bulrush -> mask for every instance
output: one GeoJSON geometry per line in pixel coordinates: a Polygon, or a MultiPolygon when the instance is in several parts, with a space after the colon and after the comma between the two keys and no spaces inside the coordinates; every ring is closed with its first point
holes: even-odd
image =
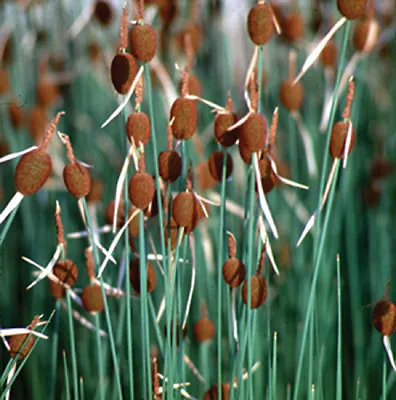
{"type": "MultiPolygon", "coordinates": [[[[140,259],[135,259],[130,261],[130,281],[135,291],[140,294],[141,290],[140,283],[140,259]]],[[[155,271],[151,263],[147,261],[147,289],[147,293],[151,293],[155,289],[156,285],[156,276],[155,271]]]]}
{"type": "Polygon", "coordinates": [[[247,27],[249,36],[252,42],[257,46],[266,44],[272,36],[273,30],[273,17],[274,19],[273,11],[270,5],[260,0],[249,12],[247,22],[247,27]]]}
{"type": "Polygon", "coordinates": [[[229,254],[229,258],[224,262],[222,269],[223,279],[231,288],[235,288],[239,286],[245,279],[246,274],[246,270],[245,266],[240,259],[236,257],[236,241],[233,235],[229,234],[228,239],[229,254]]]}
{"type": "Polygon", "coordinates": [[[355,19],[362,16],[364,13],[366,9],[367,4],[367,0],[337,0],[337,6],[340,13],[345,17],[350,20],[355,19]]]}
{"type": "Polygon", "coordinates": [[[177,180],[181,174],[182,168],[182,159],[177,151],[173,150],[172,129],[172,120],[168,125],[168,130],[167,134],[168,140],[168,149],[159,153],[158,158],[158,162],[159,174],[163,180],[167,183],[171,183],[177,180]]]}
{"type": "Polygon", "coordinates": [[[203,342],[210,341],[214,337],[215,333],[215,326],[213,322],[208,318],[208,312],[206,306],[204,302],[202,302],[201,307],[201,317],[193,326],[193,331],[195,339],[199,342],[203,342]]]}

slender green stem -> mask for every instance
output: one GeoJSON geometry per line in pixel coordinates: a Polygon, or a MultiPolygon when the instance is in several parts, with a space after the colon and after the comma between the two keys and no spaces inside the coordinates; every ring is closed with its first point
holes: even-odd
{"type": "Polygon", "coordinates": [[[276,391],[277,383],[277,332],[274,333],[273,342],[273,352],[272,371],[273,372],[272,379],[272,399],[276,400],[277,398],[277,389],[276,391]]]}
{"type": "Polygon", "coordinates": [[[105,398],[104,388],[103,381],[104,383],[103,356],[103,351],[100,333],[100,319],[99,314],[95,314],[95,330],[97,355],[98,373],[98,385],[99,399],[104,400],[105,398]]]}
{"type": "Polygon", "coordinates": [[[68,372],[67,360],[66,356],[66,352],[64,350],[63,355],[64,374],[65,390],[65,395],[67,400],[70,400],[70,386],[68,372]]]}
{"type": "Polygon", "coordinates": [[[60,310],[61,304],[59,300],[56,301],[56,310],[55,317],[53,334],[51,340],[52,338],[51,373],[50,383],[49,399],[54,399],[55,395],[56,385],[57,370],[58,354],[59,332],[60,316],[60,310]]]}
{"type": "Polygon", "coordinates": [[[341,296],[341,286],[340,263],[340,259],[337,254],[337,300],[338,318],[337,341],[337,382],[336,386],[337,400],[342,400],[342,320],[341,301],[342,297],[341,296]]]}
{"type": "Polygon", "coordinates": [[[4,241],[8,232],[15,217],[21,203],[18,204],[18,205],[11,213],[8,217],[4,227],[0,235],[0,248],[1,248],[4,241]]]}

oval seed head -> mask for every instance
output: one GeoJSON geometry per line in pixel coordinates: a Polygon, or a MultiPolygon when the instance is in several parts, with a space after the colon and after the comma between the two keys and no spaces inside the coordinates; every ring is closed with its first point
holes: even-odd
{"type": "Polygon", "coordinates": [[[197,164],[195,170],[195,174],[197,178],[197,186],[199,190],[201,190],[212,189],[217,183],[212,176],[209,170],[209,166],[207,162],[203,161],[197,164]]]}
{"type": "Polygon", "coordinates": [[[245,122],[240,128],[240,142],[242,147],[244,147],[252,152],[256,152],[262,150],[264,147],[266,142],[267,128],[267,123],[265,117],[257,112],[253,112],[245,122]]]}
{"type": "Polygon", "coordinates": [[[240,139],[238,144],[239,152],[240,155],[242,159],[245,163],[249,165],[251,164],[252,156],[253,152],[243,145],[243,144],[240,139]]]}
{"type": "MultiPolygon", "coordinates": [[[[216,181],[221,182],[222,178],[223,168],[223,151],[216,151],[211,154],[208,162],[209,168],[210,173],[216,181]]],[[[232,173],[233,169],[233,162],[231,157],[227,152],[226,159],[226,178],[227,180],[232,173]]]]}
{"type": "MultiPolygon", "coordinates": [[[[333,158],[337,158],[342,159],[344,156],[344,148],[346,143],[347,135],[349,124],[341,121],[336,123],[333,127],[330,142],[330,148],[329,146],[330,153],[333,158]]],[[[351,139],[348,154],[351,152],[355,144],[356,138],[356,133],[354,127],[352,127],[351,139]]]]}
{"type": "Polygon", "coordinates": [[[282,82],[279,93],[281,103],[289,112],[296,111],[300,109],[303,101],[305,92],[304,88],[300,82],[298,82],[293,85],[293,79],[289,79],[282,82]]]}
{"type": "Polygon", "coordinates": [[[366,8],[367,0],[337,0],[337,4],[339,12],[345,17],[348,19],[355,19],[361,16],[365,13],[366,8]]]}
{"type": "Polygon", "coordinates": [[[203,342],[211,340],[214,337],[215,333],[215,326],[213,322],[211,321],[206,317],[203,317],[193,325],[193,331],[195,339],[199,342],[203,342]]]}
{"type": "Polygon", "coordinates": [[[111,77],[112,83],[116,91],[121,94],[126,94],[129,90],[137,73],[137,66],[135,58],[131,54],[127,53],[120,53],[115,55],[112,61],[111,66],[111,77]]]}
{"type": "Polygon", "coordinates": [[[94,12],[93,14],[95,18],[100,24],[104,26],[108,26],[111,22],[113,17],[113,14],[112,9],[108,1],[99,0],[95,2],[94,8],[94,12]]]}
{"type": "Polygon", "coordinates": [[[9,104],[8,111],[9,117],[12,125],[15,130],[18,130],[23,124],[23,114],[22,107],[17,104],[18,103],[12,102],[9,104]]]}
{"type": "Polygon", "coordinates": [[[44,185],[51,173],[51,159],[49,155],[46,151],[40,149],[36,149],[23,155],[16,167],[14,179],[17,190],[25,196],[34,194],[44,185]]]}
{"type": "MultiPolygon", "coordinates": [[[[258,165],[259,163],[259,168],[261,179],[261,183],[265,194],[269,193],[274,187],[277,182],[277,179],[275,175],[272,170],[270,162],[268,159],[260,159],[258,165]]],[[[256,190],[257,192],[257,188],[256,186],[256,190]]]]}
{"type": "Polygon", "coordinates": [[[194,219],[195,209],[195,204],[196,200],[194,195],[190,192],[180,192],[175,198],[172,203],[172,215],[177,225],[182,227],[186,227],[191,224],[194,219]]]}
{"type": "Polygon", "coordinates": [[[271,7],[268,3],[259,3],[254,6],[250,11],[248,15],[247,25],[248,29],[249,36],[253,43],[258,46],[267,43],[271,36],[273,31],[273,15],[271,7]]]}
{"type": "Polygon", "coordinates": [[[59,89],[54,83],[47,79],[41,79],[38,83],[36,89],[36,96],[37,104],[43,106],[41,107],[47,108],[53,106],[58,98],[59,94],[59,89]]]}
{"type": "Polygon", "coordinates": [[[379,33],[379,27],[377,22],[372,18],[365,18],[359,22],[355,29],[353,36],[353,42],[355,47],[357,51],[366,52],[371,51],[374,46],[377,42],[378,37],[379,33]]]}
{"type": "Polygon", "coordinates": [[[337,60],[338,54],[338,50],[337,46],[334,41],[330,40],[326,45],[322,51],[320,55],[320,60],[324,67],[335,67],[337,60]]]}
{"type": "Polygon", "coordinates": [[[129,182],[128,188],[129,198],[133,205],[142,210],[146,209],[153,200],[155,192],[155,186],[153,178],[150,174],[143,172],[136,172],[131,178],[129,182]]]}
{"type": "MultiPolygon", "coordinates": [[[[189,94],[194,95],[198,97],[201,97],[202,90],[201,89],[201,85],[197,77],[193,75],[189,74],[188,76],[188,80],[187,84],[188,92],[189,94]]],[[[179,92],[181,92],[183,84],[183,80],[180,80],[179,85],[179,92]]]]}
{"type": "Polygon", "coordinates": [[[35,339],[33,335],[25,334],[17,334],[19,335],[14,335],[10,337],[8,343],[10,347],[9,352],[10,356],[14,358],[17,357],[18,361],[24,359],[30,351],[34,345],[35,339]],[[25,343],[26,340],[26,345],[25,343]]]}
{"type": "Polygon", "coordinates": [[[57,262],[53,268],[52,272],[59,280],[65,284],[69,285],[70,287],[73,286],[76,281],[78,277],[78,269],[75,263],[70,260],[71,259],[65,259],[67,260],[62,260],[57,262]]]}
{"type": "Polygon", "coordinates": [[[86,198],[87,202],[94,203],[100,202],[103,196],[103,184],[101,180],[97,179],[93,179],[92,182],[90,191],[87,195],[86,198]]]}
{"type": "Polygon", "coordinates": [[[34,140],[37,141],[44,135],[47,122],[47,114],[45,108],[38,106],[34,106],[30,111],[27,122],[28,126],[29,132],[34,140]]]}
{"type": "MultiPolygon", "coordinates": [[[[139,219],[137,214],[131,221],[128,226],[128,230],[130,238],[137,238],[139,235],[139,219]]],[[[131,216],[136,209],[135,207],[131,207],[128,214],[128,218],[131,217],[131,216]]]]}
{"type": "Polygon", "coordinates": [[[190,39],[192,53],[193,52],[195,55],[201,46],[203,37],[202,33],[202,29],[200,24],[196,22],[192,22],[187,24],[181,31],[176,34],[176,41],[178,46],[181,50],[185,50],[185,39],[186,35],[189,35],[190,39]]]}
{"type": "Polygon", "coordinates": [[[244,264],[236,257],[232,257],[227,259],[224,263],[222,269],[223,277],[225,281],[229,286],[234,288],[239,286],[245,279],[246,273],[246,269],[244,264]]]}
{"type": "Polygon", "coordinates": [[[177,180],[181,173],[182,167],[182,161],[179,153],[173,150],[168,150],[160,153],[158,157],[159,174],[164,181],[168,183],[171,183],[177,180]]]}
{"type": "Polygon", "coordinates": [[[83,290],[81,297],[83,305],[86,310],[90,312],[100,312],[104,311],[104,305],[102,293],[100,285],[87,285],[83,290]]]}
{"type": "Polygon", "coordinates": [[[373,180],[382,179],[387,177],[392,173],[393,167],[391,163],[383,158],[377,157],[373,162],[371,166],[371,177],[373,180]]]}
{"type": "MultiPolygon", "coordinates": [[[[140,294],[140,259],[135,259],[130,261],[130,281],[135,291],[140,294]]],[[[147,261],[147,270],[146,268],[147,276],[147,292],[150,293],[155,289],[156,283],[156,276],[155,271],[151,263],[147,261]]]]}
{"type": "MultiPolygon", "coordinates": [[[[250,278],[251,280],[251,302],[250,306],[253,310],[259,307],[265,302],[267,295],[267,289],[266,280],[260,276],[255,275],[250,278]]],[[[249,281],[245,280],[242,289],[242,299],[245,304],[248,305],[248,282],[249,281]]]]}
{"type": "Polygon", "coordinates": [[[130,32],[129,39],[132,54],[139,60],[143,62],[148,62],[152,60],[156,53],[157,43],[157,35],[155,29],[151,25],[145,24],[144,25],[136,24],[130,32]]]}
{"type": "Polygon", "coordinates": [[[238,138],[238,128],[234,129],[228,132],[227,129],[233,125],[237,122],[237,118],[236,114],[232,113],[221,113],[216,116],[214,123],[214,134],[216,139],[218,143],[225,147],[230,147],[235,143],[238,138]]]}
{"type": "MultiPolygon", "coordinates": [[[[113,199],[107,206],[105,212],[105,219],[107,224],[112,225],[113,223],[115,208],[115,202],[113,199]]],[[[123,200],[121,200],[119,204],[117,215],[117,227],[121,227],[124,223],[125,217],[124,211],[125,209],[123,200]]]]}
{"type": "Polygon", "coordinates": [[[80,163],[76,162],[73,162],[66,165],[63,171],[63,176],[64,182],[69,193],[78,199],[87,196],[91,189],[91,176],[87,168],[80,163]]]}
{"type": "Polygon", "coordinates": [[[282,28],[283,28],[282,32],[285,38],[289,42],[294,43],[302,39],[305,29],[303,16],[299,12],[294,12],[289,15],[283,19],[282,24],[282,28]]]}
{"type": "Polygon", "coordinates": [[[197,111],[195,102],[192,100],[184,98],[177,98],[174,102],[171,109],[170,115],[170,119],[175,118],[172,127],[172,132],[174,137],[178,140],[187,140],[191,138],[195,132],[197,128],[197,111]]]}
{"type": "Polygon", "coordinates": [[[49,284],[51,293],[53,297],[57,299],[61,299],[65,297],[66,295],[66,290],[60,283],[49,280],[49,284]]]}
{"type": "Polygon", "coordinates": [[[395,332],[396,326],[396,304],[388,300],[382,300],[377,303],[373,311],[372,316],[373,325],[379,333],[385,336],[388,336],[395,332]]]}
{"type": "Polygon", "coordinates": [[[138,113],[134,113],[129,116],[127,120],[126,126],[126,130],[128,138],[130,142],[132,137],[137,147],[141,141],[142,145],[146,145],[149,140],[151,136],[151,126],[149,117],[143,111],[138,113]]]}
{"type": "Polygon", "coordinates": [[[7,70],[3,68],[0,68],[0,95],[3,95],[7,93],[9,89],[9,79],[7,70]]]}
{"type": "MultiPolygon", "coordinates": [[[[204,400],[218,400],[218,384],[214,384],[205,394],[204,396],[204,400]]],[[[221,392],[222,394],[222,399],[225,400],[229,400],[230,398],[230,384],[226,383],[223,383],[221,392]]]]}

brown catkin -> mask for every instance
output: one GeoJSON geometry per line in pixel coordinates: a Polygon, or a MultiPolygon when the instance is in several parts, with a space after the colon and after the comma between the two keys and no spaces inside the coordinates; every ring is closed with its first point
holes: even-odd
{"type": "MultiPolygon", "coordinates": [[[[135,259],[130,261],[130,281],[135,291],[140,294],[140,259],[135,259]]],[[[156,276],[155,271],[151,263],[147,261],[147,270],[146,268],[147,276],[147,292],[150,293],[155,289],[156,285],[156,276]]]]}
{"type": "Polygon", "coordinates": [[[291,43],[295,43],[303,38],[305,29],[303,16],[299,12],[294,12],[282,19],[282,32],[286,40],[291,43]]]}
{"type": "Polygon", "coordinates": [[[134,113],[129,116],[126,123],[126,130],[128,138],[131,142],[132,137],[137,147],[141,143],[145,146],[149,140],[151,136],[151,126],[149,117],[144,112],[137,112],[139,113],[134,113]]]}
{"type": "MultiPolygon", "coordinates": [[[[187,88],[188,86],[188,93],[195,96],[200,97],[202,92],[200,81],[198,79],[195,75],[189,74],[188,77],[187,88]]],[[[181,79],[179,83],[179,92],[181,92],[183,84],[183,80],[181,79]]]]}
{"type": "Polygon", "coordinates": [[[92,180],[89,172],[87,168],[78,162],[73,162],[68,164],[64,168],[63,173],[63,177],[65,185],[69,193],[78,199],[87,196],[91,189],[92,180]]]}
{"type": "Polygon", "coordinates": [[[242,159],[245,163],[249,165],[251,164],[252,156],[253,152],[246,147],[245,147],[241,141],[238,142],[239,153],[242,159]]]}
{"type": "Polygon", "coordinates": [[[92,181],[91,188],[89,192],[86,197],[87,202],[94,203],[96,203],[102,200],[104,187],[103,188],[103,183],[101,180],[97,179],[93,179],[92,181]]]}
{"type": "Polygon", "coordinates": [[[129,198],[133,205],[141,210],[145,210],[149,205],[153,201],[155,192],[155,186],[153,178],[150,174],[143,172],[136,172],[131,178],[129,182],[128,189],[129,198]]]}
{"type": "MultiPolygon", "coordinates": [[[[217,400],[219,399],[218,394],[218,384],[214,384],[211,388],[206,391],[204,395],[204,400],[217,400]]],[[[222,384],[221,392],[221,396],[222,400],[229,400],[230,398],[230,384],[226,383],[222,384]]]]}
{"type": "Polygon", "coordinates": [[[240,142],[241,146],[247,149],[252,152],[256,152],[262,150],[265,146],[267,131],[267,123],[265,117],[261,114],[257,112],[253,112],[243,124],[239,129],[240,133],[240,142]]]}
{"type": "Polygon", "coordinates": [[[95,2],[94,9],[94,14],[93,12],[94,17],[100,24],[104,26],[108,26],[112,22],[113,16],[113,12],[111,6],[108,1],[99,0],[95,2]]]}
{"type": "Polygon", "coordinates": [[[186,227],[193,222],[196,217],[194,216],[195,212],[195,205],[196,199],[192,192],[180,192],[175,198],[172,203],[172,215],[177,225],[182,227],[186,227]]]}
{"type": "Polygon", "coordinates": [[[9,80],[8,71],[5,69],[4,68],[0,68],[0,96],[5,94],[8,92],[9,88],[9,80]]]}
{"type": "Polygon", "coordinates": [[[211,340],[214,337],[215,333],[215,326],[213,322],[206,317],[203,317],[193,325],[193,331],[195,339],[199,342],[203,342],[211,340]]]}
{"type": "Polygon", "coordinates": [[[14,358],[17,357],[18,361],[24,359],[33,347],[35,340],[35,336],[27,334],[20,334],[11,336],[8,342],[10,348],[9,351],[10,356],[14,358]]]}
{"type": "Polygon", "coordinates": [[[182,160],[178,152],[172,150],[168,150],[160,153],[158,157],[158,162],[159,174],[164,181],[168,183],[171,183],[177,180],[181,173],[182,167],[182,160]]]}
{"type": "Polygon", "coordinates": [[[37,104],[43,106],[41,107],[47,108],[52,107],[56,102],[59,96],[59,89],[54,83],[47,79],[43,78],[37,83],[36,90],[36,98],[37,104]]]}
{"type": "Polygon", "coordinates": [[[259,3],[254,6],[250,11],[248,15],[247,23],[248,33],[250,38],[255,45],[263,45],[268,42],[271,37],[273,30],[273,13],[271,7],[268,3],[259,3]]]}
{"type": "Polygon", "coordinates": [[[51,163],[51,159],[48,153],[44,150],[39,148],[29,152],[22,156],[17,165],[14,178],[15,184],[18,191],[25,196],[34,194],[42,187],[50,176],[52,167],[51,163]]]}
{"type": "MultiPolygon", "coordinates": [[[[131,221],[128,226],[128,230],[130,237],[135,238],[139,236],[139,222],[138,213],[131,221]]],[[[135,207],[131,207],[128,214],[128,218],[130,218],[135,211],[136,209],[135,207]]]]}
{"type": "MultiPolygon", "coordinates": [[[[267,289],[266,280],[260,276],[255,275],[250,278],[251,284],[251,294],[250,298],[251,298],[250,308],[255,309],[263,305],[266,299],[267,295],[267,289]]],[[[242,299],[245,304],[248,305],[248,280],[245,280],[242,289],[242,299]]]]}
{"type": "Polygon", "coordinates": [[[214,123],[214,134],[216,139],[218,143],[225,147],[230,147],[235,143],[238,138],[238,130],[237,128],[230,131],[226,130],[237,122],[237,118],[236,114],[232,113],[219,113],[216,117],[214,123]]]}
{"type": "Polygon", "coordinates": [[[27,123],[29,132],[34,140],[37,141],[44,135],[47,122],[47,113],[44,107],[36,105],[30,111],[28,117],[27,123]]]}
{"type": "MultiPolygon", "coordinates": [[[[211,175],[216,181],[221,182],[222,178],[223,170],[223,151],[214,151],[211,155],[208,161],[209,170],[211,175]]],[[[226,167],[225,176],[227,180],[232,173],[233,169],[233,162],[231,157],[228,152],[226,155],[226,167]]]]}
{"type": "Polygon", "coordinates": [[[301,106],[304,99],[304,92],[305,94],[304,88],[300,82],[298,82],[293,85],[293,79],[288,79],[282,82],[280,87],[279,94],[280,100],[282,105],[290,112],[300,110],[301,106]]]}
{"type": "Polygon", "coordinates": [[[73,286],[76,281],[78,277],[78,269],[75,263],[69,259],[65,259],[67,260],[62,260],[57,262],[53,268],[52,272],[60,281],[69,286],[73,286]]]}
{"type": "Polygon", "coordinates": [[[348,19],[355,19],[361,16],[365,13],[367,2],[367,0],[337,0],[337,4],[339,12],[345,17],[348,19]]]}
{"type": "Polygon", "coordinates": [[[322,51],[320,55],[320,60],[323,66],[326,67],[335,67],[337,62],[338,53],[338,49],[336,44],[334,41],[330,40],[326,45],[322,51]]]}
{"type": "Polygon", "coordinates": [[[59,282],[55,282],[51,280],[49,280],[49,285],[52,296],[57,299],[61,299],[65,297],[66,295],[66,290],[59,282]]]}
{"type": "MultiPolygon", "coordinates": [[[[330,142],[329,150],[332,157],[335,158],[342,159],[344,156],[344,148],[346,144],[347,135],[349,123],[339,121],[333,126],[331,135],[330,142]]],[[[351,152],[355,144],[356,138],[356,134],[355,129],[356,128],[352,127],[351,139],[349,147],[348,154],[351,152]]]]}
{"type": "Polygon", "coordinates": [[[227,259],[224,263],[222,268],[222,272],[224,280],[229,286],[234,288],[239,286],[245,279],[246,273],[246,269],[244,264],[236,257],[232,257],[227,259]]]}
{"type": "Polygon", "coordinates": [[[261,178],[261,183],[265,194],[269,193],[274,187],[277,179],[271,167],[270,161],[268,159],[264,158],[264,159],[259,160],[258,164],[261,178]]]}
{"type": "Polygon", "coordinates": [[[110,70],[112,83],[116,91],[121,94],[126,94],[129,90],[137,73],[137,66],[135,58],[131,54],[124,52],[126,53],[119,53],[115,55],[112,61],[110,70]]]}
{"type": "Polygon", "coordinates": [[[139,60],[143,62],[148,62],[152,60],[156,53],[157,45],[157,35],[155,29],[151,25],[145,24],[144,25],[136,24],[130,32],[129,36],[129,40],[132,54],[139,60]]]}
{"type": "Polygon", "coordinates": [[[101,288],[99,285],[87,285],[83,290],[81,297],[82,302],[85,309],[90,312],[104,312],[104,303],[101,288]]]}
{"type": "Polygon", "coordinates": [[[174,101],[170,113],[170,117],[171,121],[174,118],[172,129],[173,136],[178,140],[187,140],[191,138],[195,132],[197,128],[197,111],[195,102],[192,100],[184,98],[179,98],[174,101]]]}
{"type": "Polygon", "coordinates": [[[14,129],[16,130],[20,129],[23,124],[24,120],[24,118],[23,111],[21,106],[15,102],[11,102],[8,107],[8,112],[11,123],[14,129]]]}
{"type": "Polygon", "coordinates": [[[383,335],[388,336],[395,332],[396,328],[396,304],[388,300],[382,300],[377,303],[374,309],[372,314],[372,318],[373,324],[377,331],[383,335]]]}

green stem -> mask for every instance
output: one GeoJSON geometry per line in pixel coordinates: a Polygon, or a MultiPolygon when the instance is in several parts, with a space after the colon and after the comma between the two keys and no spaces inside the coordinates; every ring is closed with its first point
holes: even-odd
{"type": "Polygon", "coordinates": [[[73,391],[75,400],[79,399],[78,392],[78,386],[79,388],[78,382],[77,361],[76,356],[75,339],[73,322],[72,309],[70,293],[68,288],[66,291],[66,297],[68,320],[69,333],[70,345],[72,364],[73,386],[73,391]]]}

